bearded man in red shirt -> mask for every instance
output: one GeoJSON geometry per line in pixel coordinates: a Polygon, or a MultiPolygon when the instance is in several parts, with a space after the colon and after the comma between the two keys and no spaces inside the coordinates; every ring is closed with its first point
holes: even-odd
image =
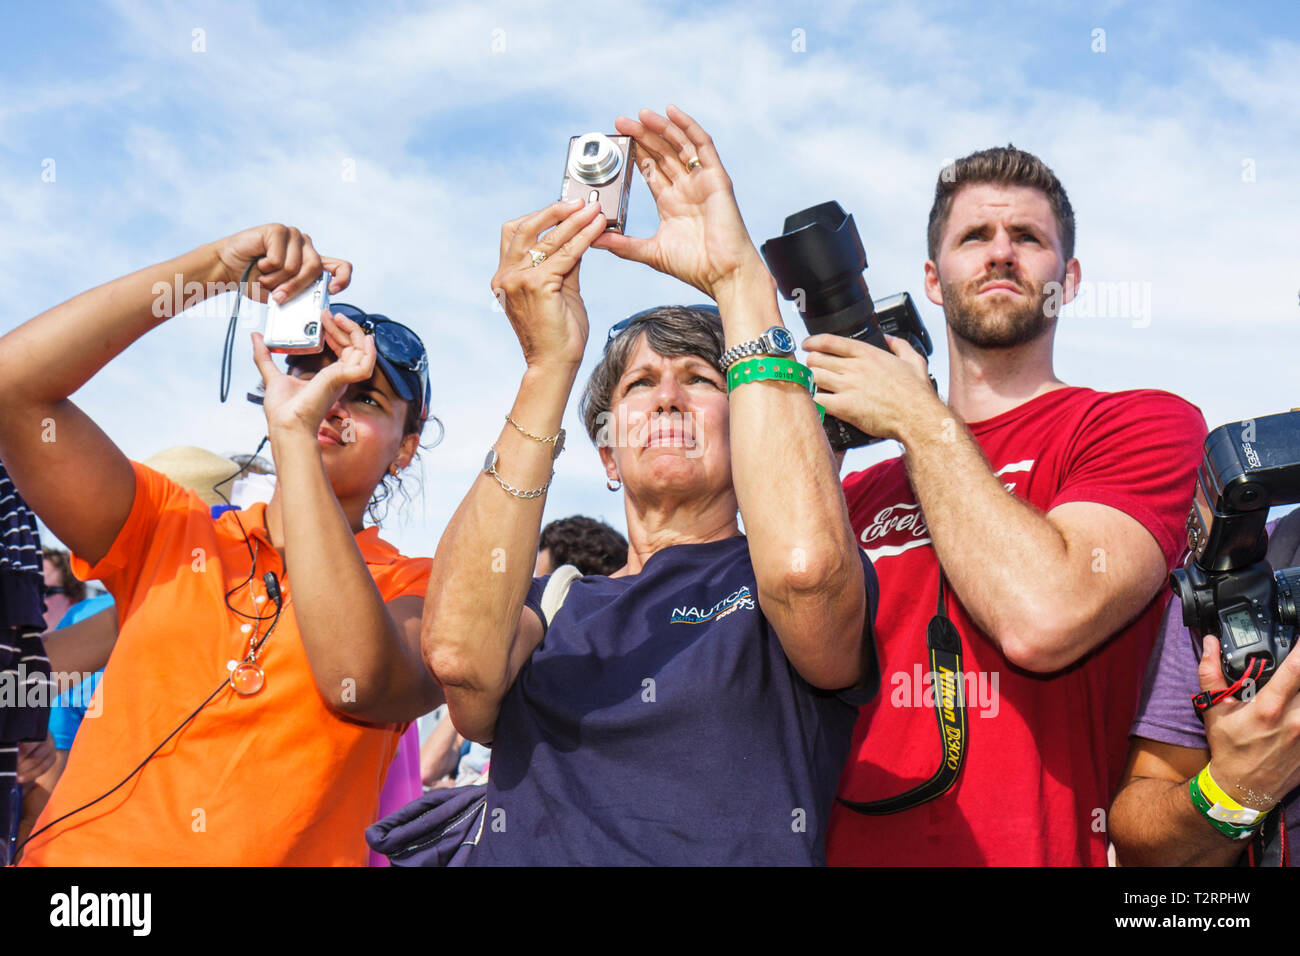
{"type": "Polygon", "coordinates": [[[873,435],[900,441],[904,454],[847,477],[843,482],[853,526],[879,577],[881,694],[862,710],[828,830],[828,861],[834,865],[1105,865],[1105,812],[1121,776],[1142,679],[1167,592],[1164,583],[1185,547],[1183,527],[1206,429],[1200,410],[1174,395],[1152,389],[1109,393],[1068,385],[1053,373],[1053,344],[1057,312],[1080,288],[1073,210],[1056,174],[1031,154],[1009,147],[980,151],[943,170],[929,219],[925,294],[945,311],[950,368],[946,405],[930,386],[923,359],[902,340],[891,339],[891,353],[839,336],[815,335],[804,344],[827,412],[873,435]]]}

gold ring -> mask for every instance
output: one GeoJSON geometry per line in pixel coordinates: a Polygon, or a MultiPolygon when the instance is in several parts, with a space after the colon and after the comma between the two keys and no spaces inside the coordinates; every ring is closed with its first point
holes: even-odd
{"type": "Polygon", "coordinates": [[[687,161],[686,165],[687,171],[692,172],[702,165],[698,156],[694,156],[687,161]]]}
{"type": "Polygon", "coordinates": [[[534,249],[528,249],[528,255],[530,256],[532,266],[536,267],[543,263],[547,258],[547,253],[534,249]]]}

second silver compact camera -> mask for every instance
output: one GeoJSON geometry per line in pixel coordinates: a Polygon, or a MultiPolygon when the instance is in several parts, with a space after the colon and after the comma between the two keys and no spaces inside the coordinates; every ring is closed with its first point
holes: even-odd
{"type": "Polygon", "coordinates": [[[560,200],[580,199],[585,203],[599,200],[607,221],[607,231],[623,232],[626,224],[628,201],[632,177],[635,146],[630,136],[608,135],[594,132],[571,138],[569,146],[560,200]]]}

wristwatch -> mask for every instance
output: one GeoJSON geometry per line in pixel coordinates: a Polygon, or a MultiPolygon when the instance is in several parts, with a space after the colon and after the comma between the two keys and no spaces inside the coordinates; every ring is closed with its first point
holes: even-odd
{"type": "Polygon", "coordinates": [[[739,360],[751,356],[768,355],[784,357],[794,356],[795,348],[795,341],[789,330],[782,326],[773,326],[756,339],[742,343],[724,352],[720,358],[720,368],[725,373],[729,367],[739,360]]]}

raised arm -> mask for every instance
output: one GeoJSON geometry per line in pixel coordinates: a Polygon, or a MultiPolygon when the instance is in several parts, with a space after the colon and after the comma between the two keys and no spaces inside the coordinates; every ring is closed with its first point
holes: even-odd
{"type": "MultiPolygon", "coordinates": [[[[444,689],[453,725],[467,739],[486,744],[492,741],[500,705],[518,673],[543,636],[541,620],[524,606],[535,564],[545,493],[524,497],[506,492],[502,480],[521,492],[534,492],[548,485],[553,471],[553,445],[533,440],[506,423],[494,442],[497,478],[480,471],[439,541],[426,600],[423,627],[423,651],[429,667],[444,689]]],[[[589,326],[580,294],[578,275],[581,256],[606,224],[598,205],[554,203],[541,211],[506,224],[502,232],[500,267],[492,282],[520,341],[527,367],[509,414],[527,432],[546,437],[557,435],[586,343],[589,326]],[[548,256],[533,266],[530,249],[548,256]]]]}
{"type": "MultiPolygon", "coordinates": [[[[377,352],[375,339],[346,317],[324,316],[325,340],[338,357],[308,380],[280,373],[259,334],[254,333],[254,356],[265,384],[264,406],[277,473],[277,495],[268,509],[268,522],[274,528],[272,509],[277,507],[283,535],[286,568],[303,645],[319,694],[332,709],[355,719],[378,723],[411,721],[441,704],[441,691],[421,663],[419,640],[422,597],[411,594],[385,601],[358,547],[353,525],[338,499],[324,465],[318,434],[325,417],[349,388],[368,381],[374,373],[377,352]]],[[[419,436],[410,433],[395,445],[403,466],[415,452],[419,436]]],[[[388,464],[386,445],[382,464],[388,464]]]]}
{"type": "Polygon", "coordinates": [[[59,630],[46,632],[42,637],[50,663],[52,676],[56,683],[56,693],[63,693],[106,665],[118,636],[117,607],[111,606],[59,630]]]}
{"type": "MultiPolygon", "coordinates": [[[[103,557],[127,519],[134,500],[135,478],[130,464],[120,450],[69,398],[104,366],[144,334],[172,316],[177,304],[169,291],[198,282],[206,294],[235,286],[249,261],[257,260],[257,282],[283,300],[296,294],[320,274],[322,262],[300,231],[279,224],[253,228],[97,287],[39,315],[0,338],[0,454],[21,494],[56,536],[91,564],[103,557]]],[[[334,261],[332,292],[346,287],[351,267],[334,261]]]]}
{"type": "MultiPolygon", "coordinates": [[[[863,681],[868,612],[862,565],[827,440],[808,390],[792,383],[760,380],[730,392],[730,435],[733,481],[755,571],[760,606],[774,628],[792,665],[813,686],[838,690],[863,681]]],[[[594,244],[623,257],[642,262],[692,285],[717,301],[728,348],[753,339],[781,321],[774,283],[743,223],[729,178],[709,135],[688,115],[670,105],[667,118],[643,109],[639,122],[620,118],[616,128],[637,141],[644,176],[656,201],[661,222],[655,237],[641,240],[608,232],[594,244]]]]}
{"type": "MultiPolygon", "coordinates": [[[[928,381],[924,359],[903,340],[890,338],[892,354],[854,340],[832,335],[816,335],[806,341],[817,384],[831,391],[820,398],[829,413],[872,434],[901,441],[910,482],[921,506],[943,570],[969,614],[1012,663],[1031,671],[1050,674],[1079,660],[1137,616],[1163,586],[1168,570],[1162,547],[1144,524],[1120,509],[1089,501],[1066,502],[1045,513],[1007,491],[969,430],[939,398],[928,381]]],[[[1169,453],[1162,465],[1186,476],[1188,499],[1199,446],[1189,420],[1169,418],[1159,439],[1169,453]]]]}

